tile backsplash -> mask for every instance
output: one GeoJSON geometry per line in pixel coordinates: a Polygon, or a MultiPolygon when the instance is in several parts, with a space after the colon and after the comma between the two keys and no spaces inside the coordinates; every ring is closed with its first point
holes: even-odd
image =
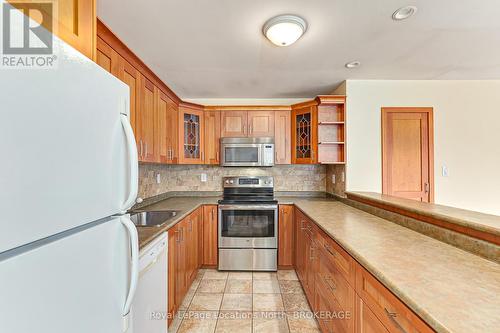
{"type": "Polygon", "coordinates": [[[328,165],[326,169],[326,192],[337,195],[341,196],[345,196],[345,191],[346,187],[345,182],[345,165],[328,165]],[[333,183],[333,176],[335,176],[335,183],[333,183]]]}
{"type": "Polygon", "coordinates": [[[275,181],[275,191],[326,191],[326,181],[327,167],[322,165],[278,165],[268,168],[261,168],[251,167],[247,168],[237,167],[226,167],[203,165],[170,165],[148,164],[139,164],[139,197],[143,198],[147,198],[167,192],[178,191],[222,191],[222,178],[226,176],[257,175],[266,175],[273,176],[275,181]],[[201,174],[207,174],[207,182],[201,182],[201,174]],[[161,183],[157,184],[156,178],[159,173],[161,183]]]}

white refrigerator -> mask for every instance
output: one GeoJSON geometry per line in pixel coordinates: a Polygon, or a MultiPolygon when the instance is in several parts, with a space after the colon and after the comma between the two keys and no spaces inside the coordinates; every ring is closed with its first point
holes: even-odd
{"type": "Polygon", "coordinates": [[[125,213],[136,201],[138,182],[138,166],[136,145],[129,121],[129,92],[127,86],[72,48],[56,38],[53,45],[57,53],[57,69],[0,69],[0,333],[97,333],[130,332],[129,311],[138,276],[138,249],[137,230],[125,213]]]}

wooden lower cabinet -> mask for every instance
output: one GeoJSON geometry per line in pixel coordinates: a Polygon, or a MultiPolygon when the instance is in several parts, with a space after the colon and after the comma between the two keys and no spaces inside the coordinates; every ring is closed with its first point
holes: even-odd
{"type": "Polygon", "coordinates": [[[169,293],[168,300],[168,309],[170,316],[169,323],[170,325],[171,319],[178,309],[197,274],[200,265],[199,256],[200,229],[202,226],[202,208],[199,208],[178,223],[168,231],[169,239],[168,288],[169,293]]]}
{"type": "Polygon", "coordinates": [[[293,268],[294,250],[294,229],[293,231],[294,226],[293,211],[294,213],[293,205],[279,205],[278,232],[278,268],[293,268]]]}
{"type": "Polygon", "coordinates": [[[390,333],[387,329],[364,302],[361,298],[357,297],[356,312],[357,317],[356,328],[356,333],[390,333]]]}
{"type": "Polygon", "coordinates": [[[322,332],[327,333],[381,333],[385,332],[396,333],[429,333],[434,331],[374,277],[351,257],[343,248],[323,231],[299,209],[295,207],[294,216],[294,241],[295,254],[294,266],[312,310],[316,312],[319,325],[322,332]]]}
{"type": "Polygon", "coordinates": [[[218,263],[218,224],[217,205],[205,205],[203,208],[203,250],[202,265],[206,267],[217,267],[218,263]]]}

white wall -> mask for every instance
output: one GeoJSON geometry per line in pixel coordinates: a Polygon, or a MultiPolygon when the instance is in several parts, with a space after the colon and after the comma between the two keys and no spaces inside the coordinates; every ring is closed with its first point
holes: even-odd
{"type": "Polygon", "coordinates": [[[356,190],[381,192],[381,107],[397,106],[408,107],[434,107],[435,197],[435,203],[500,215],[500,81],[367,81],[349,80],[346,85],[347,101],[347,161],[346,184],[347,190],[356,190]],[[449,168],[449,177],[443,177],[440,170],[444,164],[449,168]]]}

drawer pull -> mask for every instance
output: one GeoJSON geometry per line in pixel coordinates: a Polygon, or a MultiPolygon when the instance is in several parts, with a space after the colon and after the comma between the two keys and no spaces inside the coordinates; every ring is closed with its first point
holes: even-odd
{"type": "Polygon", "coordinates": [[[324,246],[325,250],[333,256],[335,257],[336,255],[335,251],[334,253],[333,251],[331,247],[332,246],[330,246],[326,244],[324,244],[324,246]]]}
{"type": "Polygon", "coordinates": [[[326,276],[325,279],[325,281],[330,290],[333,292],[336,290],[336,286],[333,282],[333,281],[330,277],[326,276]],[[332,283],[329,282],[331,281],[332,283]]]}
{"type": "Polygon", "coordinates": [[[305,226],[304,228],[305,221],[303,220],[301,220],[301,230],[305,230],[306,228],[305,226]]]}
{"type": "Polygon", "coordinates": [[[310,249],[310,260],[314,260],[315,259],[314,254],[314,252],[315,248],[311,246],[310,249]]]}
{"type": "Polygon", "coordinates": [[[388,308],[384,308],[385,312],[387,316],[396,327],[403,333],[407,333],[407,332],[396,319],[398,315],[396,312],[391,312],[386,309],[388,308]]]}

